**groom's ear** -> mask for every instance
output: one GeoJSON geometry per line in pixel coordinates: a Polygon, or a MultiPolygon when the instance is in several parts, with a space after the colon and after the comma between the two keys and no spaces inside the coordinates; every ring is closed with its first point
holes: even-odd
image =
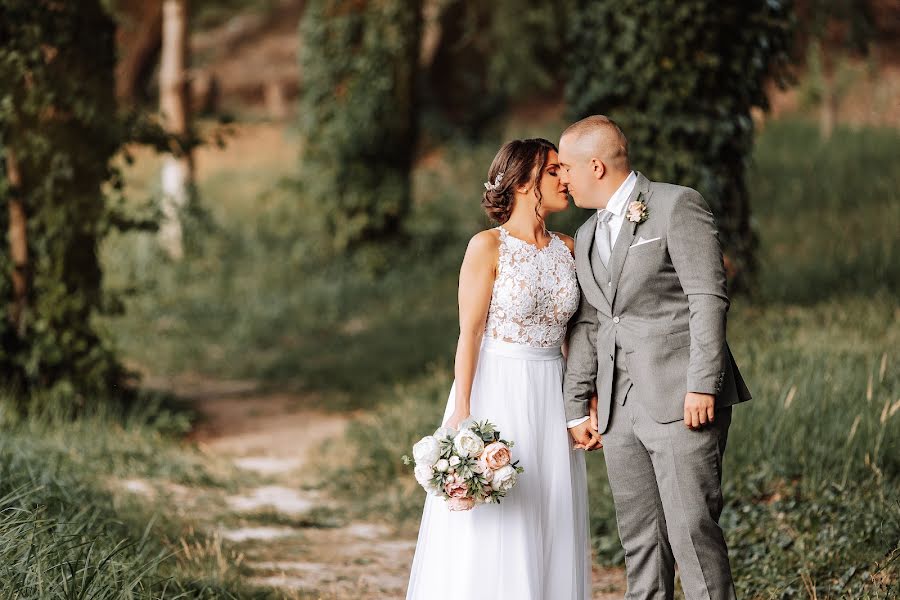
{"type": "Polygon", "coordinates": [[[591,161],[592,171],[596,179],[601,179],[604,175],[606,170],[605,166],[603,162],[597,158],[592,158],[591,161]]]}

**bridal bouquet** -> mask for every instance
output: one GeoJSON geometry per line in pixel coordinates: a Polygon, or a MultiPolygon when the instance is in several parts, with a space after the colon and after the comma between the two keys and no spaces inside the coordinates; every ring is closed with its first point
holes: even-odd
{"type": "Polygon", "coordinates": [[[512,458],[510,449],[514,442],[500,439],[500,432],[487,420],[479,422],[470,419],[461,423],[458,430],[442,426],[433,435],[424,437],[413,446],[413,459],[403,455],[402,459],[406,466],[415,462],[414,474],[417,481],[428,493],[445,498],[451,511],[470,510],[478,503],[498,503],[516,484],[518,474],[524,471],[512,458]]]}

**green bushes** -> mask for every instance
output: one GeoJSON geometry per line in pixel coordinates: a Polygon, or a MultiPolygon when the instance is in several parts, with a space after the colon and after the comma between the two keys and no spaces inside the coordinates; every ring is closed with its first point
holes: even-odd
{"type": "MultiPolygon", "coordinates": [[[[302,47],[300,61],[304,80],[301,101],[300,129],[304,138],[299,192],[307,209],[307,217],[323,225],[322,243],[338,251],[397,236],[410,205],[410,173],[417,132],[416,88],[421,17],[420,3],[401,0],[352,2],[347,0],[315,0],[308,3],[301,26],[302,47]]],[[[374,249],[361,262],[382,268],[386,257],[374,249]]]]}

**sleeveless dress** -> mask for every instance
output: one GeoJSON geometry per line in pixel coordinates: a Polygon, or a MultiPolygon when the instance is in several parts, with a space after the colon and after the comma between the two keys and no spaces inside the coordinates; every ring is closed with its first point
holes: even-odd
{"type": "MultiPolygon", "coordinates": [[[[591,566],[588,531],[587,490],[584,450],[574,450],[567,430],[562,391],[565,364],[560,349],[569,319],[578,307],[579,294],[574,261],[565,243],[552,233],[550,244],[542,249],[516,238],[500,227],[499,264],[470,398],[472,418],[492,420],[506,439],[514,441],[513,456],[525,470],[501,504],[478,505],[471,511],[451,512],[441,497],[426,497],[406,600],[498,600],[589,600],[591,566]]],[[[452,414],[455,404],[455,383],[442,420],[440,426],[452,414]]]]}

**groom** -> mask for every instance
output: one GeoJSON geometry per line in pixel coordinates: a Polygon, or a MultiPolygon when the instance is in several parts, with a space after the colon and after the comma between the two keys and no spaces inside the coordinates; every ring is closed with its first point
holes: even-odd
{"type": "Polygon", "coordinates": [[[726,277],[714,217],[699,193],[687,187],[655,182],[630,169],[627,140],[614,122],[599,114],[573,124],[563,134],[558,148],[563,180],[578,206],[598,210],[576,233],[575,254],[578,279],[582,289],[581,306],[570,322],[568,359],[564,385],[569,430],[576,444],[589,448],[603,446],[620,535],[625,551],[629,598],[673,598],[675,566],[677,562],[686,599],[735,599],[725,540],[718,521],[723,505],[721,488],[722,462],[733,405],[751,398],[726,343],[726,277]],[[598,398],[596,409],[590,404],[595,392],[598,398]]]}

